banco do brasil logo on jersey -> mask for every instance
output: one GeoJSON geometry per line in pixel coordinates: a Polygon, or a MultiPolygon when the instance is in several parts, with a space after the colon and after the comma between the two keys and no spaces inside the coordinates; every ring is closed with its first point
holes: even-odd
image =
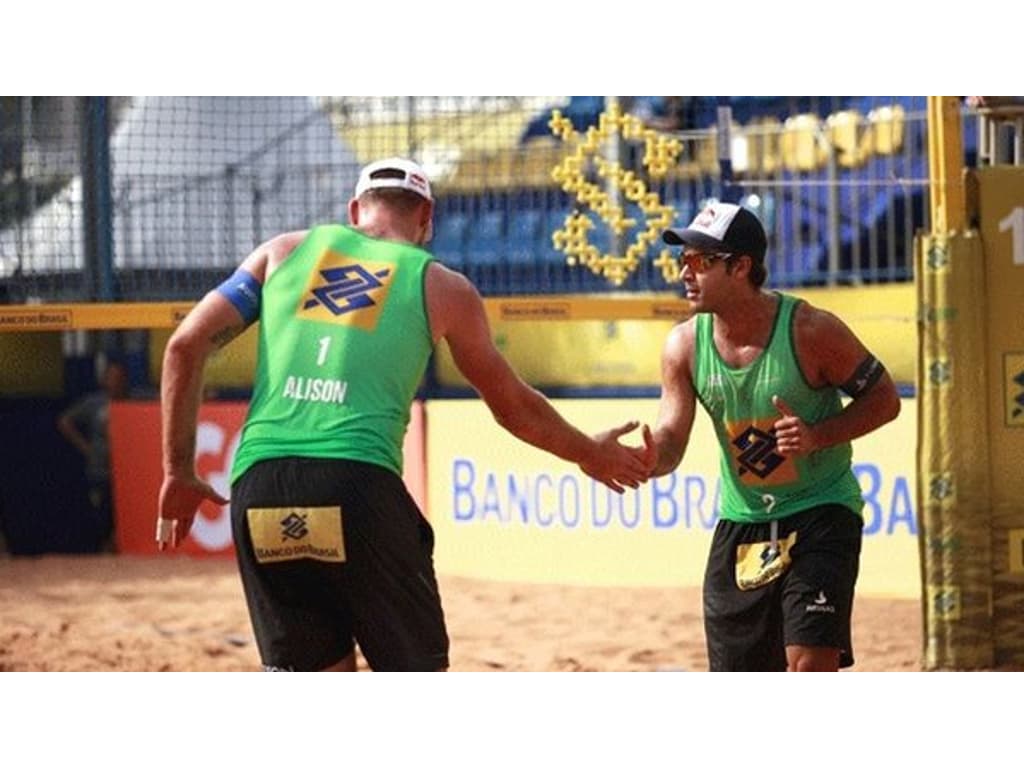
{"type": "Polygon", "coordinates": [[[389,291],[396,267],[391,263],[357,261],[350,257],[327,250],[320,258],[312,273],[306,290],[303,294],[297,314],[298,318],[354,326],[370,331],[375,327],[389,291]]]}
{"type": "Polygon", "coordinates": [[[726,424],[732,449],[732,456],[737,466],[737,474],[741,482],[747,485],[773,485],[794,482],[797,478],[794,462],[788,460],[776,451],[776,440],[773,429],[774,419],[737,422],[726,424]]]}

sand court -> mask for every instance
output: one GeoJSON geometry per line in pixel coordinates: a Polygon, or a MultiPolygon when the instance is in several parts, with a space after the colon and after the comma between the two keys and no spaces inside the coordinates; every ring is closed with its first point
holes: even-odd
{"type": "MultiPolygon", "coordinates": [[[[234,561],[224,559],[111,555],[0,558],[0,671],[258,671],[259,662],[234,561]]],[[[451,671],[703,671],[707,669],[699,588],[639,588],[583,587],[492,582],[440,575],[439,579],[451,642],[451,671]]],[[[854,610],[855,671],[919,671],[922,640],[921,607],[916,600],[857,597],[854,610]]]]}

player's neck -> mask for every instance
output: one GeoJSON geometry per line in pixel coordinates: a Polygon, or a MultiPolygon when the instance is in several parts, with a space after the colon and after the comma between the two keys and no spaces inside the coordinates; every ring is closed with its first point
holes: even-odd
{"type": "Polygon", "coordinates": [[[379,208],[373,215],[360,222],[356,228],[364,234],[375,238],[418,245],[417,236],[417,228],[415,224],[406,218],[391,215],[379,208]]]}
{"type": "Polygon", "coordinates": [[[730,304],[715,313],[716,336],[736,345],[748,345],[757,343],[769,334],[773,325],[779,300],[776,294],[755,288],[753,293],[730,304]]]}

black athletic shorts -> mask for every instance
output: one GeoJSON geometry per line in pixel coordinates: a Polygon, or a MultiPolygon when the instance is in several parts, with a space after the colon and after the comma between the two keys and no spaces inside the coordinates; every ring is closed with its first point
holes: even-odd
{"type": "Polygon", "coordinates": [[[840,668],[854,665],[851,631],[852,604],[859,565],[863,520],[844,505],[823,505],[778,520],[778,548],[770,553],[771,525],[719,521],[714,534],[704,580],[703,601],[706,639],[711,671],[784,671],[787,667],[785,646],[800,645],[840,649],[840,668]]]}
{"type": "Polygon", "coordinates": [[[250,615],[264,668],[312,672],[333,665],[354,651],[355,641],[372,669],[394,671],[431,671],[447,668],[449,643],[432,559],[434,539],[432,529],[409,494],[401,478],[385,468],[355,460],[288,458],[261,461],[249,468],[231,488],[231,517],[236,554],[250,615]]]}

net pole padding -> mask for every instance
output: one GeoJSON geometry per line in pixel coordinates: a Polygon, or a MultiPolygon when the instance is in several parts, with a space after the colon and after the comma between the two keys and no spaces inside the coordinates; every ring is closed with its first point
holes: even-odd
{"type": "Polygon", "coordinates": [[[922,570],[924,645],[923,667],[930,670],[975,669],[990,668],[994,662],[992,591],[992,511],[989,433],[983,426],[988,418],[986,292],[983,245],[976,231],[923,234],[916,239],[915,248],[919,311],[917,503],[920,516],[919,538],[922,570]]]}

